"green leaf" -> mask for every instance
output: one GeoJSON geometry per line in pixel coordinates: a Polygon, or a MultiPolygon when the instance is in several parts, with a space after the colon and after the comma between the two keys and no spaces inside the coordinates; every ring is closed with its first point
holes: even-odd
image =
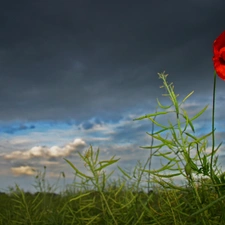
{"type": "Polygon", "coordinates": [[[194,139],[196,143],[200,143],[200,141],[203,141],[201,140],[206,139],[206,137],[210,136],[213,132],[211,132],[199,138],[196,137],[186,132],[185,133],[186,135],[194,139]]]}
{"type": "Polygon", "coordinates": [[[193,135],[186,132],[185,133],[185,134],[193,139],[197,142],[198,139],[194,136],[193,135]]]}
{"type": "Polygon", "coordinates": [[[214,151],[215,154],[221,146],[222,145],[222,141],[214,151]]]}
{"type": "Polygon", "coordinates": [[[193,117],[190,119],[192,121],[196,119],[205,112],[205,111],[208,107],[208,105],[205,107],[193,117]]]}
{"type": "Polygon", "coordinates": [[[90,194],[90,192],[82,194],[80,194],[76,197],[73,198],[69,200],[70,202],[73,201],[77,200],[85,196],[91,195],[90,194]]]}
{"type": "Polygon", "coordinates": [[[193,125],[191,121],[192,120],[188,120],[188,122],[193,132],[195,132],[194,126],[193,125]]]}
{"type": "Polygon", "coordinates": [[[172,162],[172,161],[177,163],[181,160],[177,160],[176,157],[174,157],[172,158],[167,156],[168,153],[171,153],[169,152],[165,153],[160,153],[153,155],[156,156],[161,156],[165,158],[169,161],[172,162]]]}
{"type": "Polygon", "coordinates": [[[152,121],[152,122],[158,126],[163,128],[166,129],[168,128],[160,124],[150,117],[147,118],[152,121]]]}
{"type": "MultiPolygon", "coordinates": [[[[100,149],[99,151],[99,147],[98,149],[95,156],[94,164],[96,164],[98,160],[100,149]]],[[[91,148],[91,150],[92,150],[92,149],[91,148]]]]}
{"type": "Polygon", "coordinates": [[[115,171],[116,170],[112,170],[109,174],[106,175],[105,179],[108,180],[108,179],[115,171]]]}
{"type": "Polygon", "coordinates": [[[151,136],[154,136],[155,135],[163,132],[170,129],[171,128],[165,128],[160,130],[156,132],[155,132],[152,134],[151,134],[147,132],[146,133],[151,136]]]}
{"type": "Polygon", "coordinates": [[[167,164],[163,166],[159,169],[155,170],[143,170],[143,171],[151,174],[155,174],[159,172],[165,171],[166,170],[170,170],[170,168],[171,168],[175,165],[177,164],[175,163],[171,165],[167,164]]]}
{"type": "Polygon", "coordinates": [[[165,144],[165,145],[169,145],[176,146],[173,141],[171,141],[162,137],[159,135],[153,137],[158,140],[159,140],[165,144]]]}
{"type": "MultiPolygon", "coordinates": [[[[115,198],[117,196],[124,187],[125,186],[125,182],[123,182],[120,186],[116,193],[115,194],[115,198]]],[[[120,169],[121,169],[121,168],[120,167],[120,169]]],[[[121,170],[121,172],[122,172],[122,171],[121,170]]],[[[129,176],[129,175],[128,174],[128,176],[129,176]]],[[[130,177],[130,179],[131,179],[131,178],[130,177]]]]}
{"type": "Polygon", "coordinates": [[[119,159],[115,159],[117,160],[103,161],[99,162],[100,166],[101,165],[101,166],[95,169],[95,171],[99,171],[106,167],[107,167],[119,161],[119,159]],[[102,165],[100,164],[104,164],[105,165],[102,165]]]}
{"type": "Polygon", "coordinates": [[[190,163],[188,163],[186,164],[184,170],[185,168],[185,172],[187,176],[191,176],[192,172],[192,167],[191,169],[190,163]]]}
{"type": "Polygon", "coordinates": [[[167,174],[169,175],[163,174],[153,174],[156,176],[165,178],[169,178],[181,175],[181,173],[177,173],[173,174],[167,174]]]}
{"type": "Polygon", "coordinates": [[[79,175],[88,179],[92,178],[91,177],[86,175],[81,172],[68,160],[64,158],[65,161],[78,173],[76,174],[80,174],[79,175]]]}
{"type": "Polygon", "coordinates": [[[188,163],[189,163],[191,167],[194,171],[198,171],[198,169],[197,165],[193,162],[191,158],[190,158],[188,163]]]}
{"type": "Polygon", "coordinates": [[[193,132],[195,132],[194,126],[193,125],[191,121],[188,116],[187,112],[183,109],[182,108],[183,114],[182,115],[183,117],[186,121],[186,125],[183,132],[186,130],[188,124],[190,126],[193,132]]]}
{"type": "Polygon", "coordinates": [[[140,148],[145,149],[151,149],[160,148],[164,146],[164,144],[160,144],[162,145],[152,146],[139,146],[140,148]]]}
{"type": "Polygon", "coordinates": [[[125,176],[130,179],[132,179],[132,177],[127,174],[122,168],[118,166],[118,168],[123,174],[125,176]]]}
{"type": "Polygon", "coordinates": [[[183,104],[194,92],[195,91],[193,91],[187,95],[182,101],[183,104]]]}
{"type": "Polygon", "coordinates": [[[169,112],[155,112],[157,113],[149,114],[148,114],[144,116],[134,119],[133,120],[133,121],[140,120],[151,117],[153,117],[164,114],[167,114],[169,112]]]}
{"type": "Polygon", "coordinates": [[[206,166],[207,164],[207,158],[205,154],[203,157],[203,165],[206,166]]]}
{"type": "Polygon", "coordinates": [[[169,187],[176,190],[176,189],[179,190],[183,191],[187,191],[187,189],[185,188],[183,188],[180,186],[173,185],[173,184],[164,180],[160,181],[160,180],[155,181],[161,185],[161,186],[165,187],[165,184],[169,187]]]}
{"type": "Polygon", "coordinates": [[[158,99],[157,97],[157,102],[160,108],[165,109],[169,109],[172,105],[167,106],[163,106],[158,99]]]}

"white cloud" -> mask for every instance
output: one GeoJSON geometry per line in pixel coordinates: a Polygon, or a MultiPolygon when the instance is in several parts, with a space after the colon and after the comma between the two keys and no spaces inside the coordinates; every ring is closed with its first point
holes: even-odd
{"type": "Polygon", "coordinates": [[[86,145],[86,143],[81,139],[76,139],[71,143],[69,143],[63,147],[55,146],[53,146],[49,148],[42,146],[37,146],[33,147],[27,151],[14,151],[8,154],[5,154],[4,157],[6,159],[28,159],[40,157],[50,158],[53,157],[64,157],[69,155],[73,152],[75,152],[78,148],[86,145]]]}
{"type": "Polygon", "coordinates": [[[43,156],[43,154],[45,151],[44,147],[38,146],[36,146],[32,148],[26,152],[23,153],[23,155],[29,157],[27,158],[34,157],[39,157],[43,156]]]}
{"type": "Polygon", "coordinates": [[[36,173],[35,169],[29,166],[22,166],[18,167],[12,167],[11,170],[13,174],[17,176],[22,175],[34,175],[36,173]]]}

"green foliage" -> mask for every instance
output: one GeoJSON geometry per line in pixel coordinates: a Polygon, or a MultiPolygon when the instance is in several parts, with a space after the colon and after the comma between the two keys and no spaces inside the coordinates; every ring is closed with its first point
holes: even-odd
{"type": "MultiPolygon", "coordinates": [[[[116,225],[161,224],[166,225],[203,224],[208,225],[225,224],[224,208],[225,194],[225,174],[218,169],[217,161],[218,157],[216,154],[221,144],[210,152],[206,151],[209,137],[214,136],[214,131],[201,136],[196,136],[194,122],[205,112],[207,106],[191,117],[188,114],[183,105],[193,92],[189,94],[179,103],[172,84],[167,83],[167,75],[163,73],[158,77],[163,80],[163,86],[166,90],[166,95],[172,103],[164,106],[157,98],[158,107],[160,111],[140,117],[134,120],[148,119],[157,129],[152,129],[152,133],[147,133],[152,139],[152,145],[140,147],[145,150],[150,150],[150,156],[146,163],[151,164],[154,156],[162,161],[159,168],[151,169],[151,165],[146,169],[146,164],[142,167],[139,161],[132,174],[117,166],[122,177],[112,182],[110,179],[115,171],[108,174],[104,170],[119,161],[114,156],[107,160],[99,160],[100,150],[94,151],[92,146],[83,154],[79,153],[79,157],[84,163],[87,173],[83,172],[67,159],[65,160],[74,172],[79,181],[74,181],[73,186],[67,187],[59,194],[51,193],[57,189],[45,180],[46,166],[43,172],[38,172],[33,186],[38,190],[35,194],[27,193],[20,189],[18,185],[11,189],[10,194],[0,193],[0,225],[14,225],[19,224],[28,225],[68,225],[72,224],[81,225],[91,224],[116,225]],[[140,184],[147,180],[142,178],[147,175],[148,192],[142,190],[140,184]],[[166,124],[157,119],[162,116],[168,116],[166,124]],[[185,181],[185,185],[178,184],[177,180],[181,178],[185,181]],[[148,188],[151,182],[152,190],[148,188]],[[157,143],[153,145],[154,139],[157,143]]],[[[63,171],[61,176],[65,178],[63,171]]]]}

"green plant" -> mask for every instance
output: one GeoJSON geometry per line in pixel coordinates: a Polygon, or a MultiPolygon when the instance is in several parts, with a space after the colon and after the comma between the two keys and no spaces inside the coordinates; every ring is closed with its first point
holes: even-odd
{"type": "MultiPolygon", "coordinates": [[[[84,162],[85,163],[85,167],[92,173],[92,176],[88,176],[83,173],[70,162],[69,160],[65,159],[68,164],[73,168],[76,173],[76,176],[80,177],[81,179],[85,180],[85,183],[91,182],[91,183],[96,189],[97,193],[99,193],[102,199],[102,212],[104,217],[107,218],[108,214],[111,217],[115,224],[117,224],[117,223],[109,205],[105,195],[104,193],[105,185],[107,181],[107,179],[111,176],[114,171],[112,171],[107,177],[103,169],[113,164],[119,160],[120,159],[114,159],[114,157],[113,157],[109,160],[98,161],[99,153],[99,149],[94,153],[92,146],[84,153],[86,154],[83,155],[79,153],[79,155],[84,162]]],[[[71,199],[70,201],[75,201],[85,196],[90,195],[90,192],[82,194],[76,197],[71,199]]]]}
{"type": "MultiPolygon", "coordinates": [[[[180,103],[178,100],[178,96],[174,91],[174,87],[172,83],[168,84],[167,79],[167,74],[160,72],[159,77],[163,82],[163,86],[167,93],[163,95],[169,98],[171,103],[166,106],[161,104],[161,103],[157,98],[158,106],[161,110],[155,113],[146,115],[133,120],[140,120],[147,119],[154,123],[159,129],[153,133],[147,133],[152,139],[158,140],[158,144],[140,148],[149,149],[152,151],[152,157],[161,157],[161,164],[160,168],[151,170],[145,170],[143,171],[152,175],[154,183],[161,186],[166,189],[173,190],[181,190],[185,191],[190,190],[194,195],[194,201],[203,224],[207,224],[206,219],[208,218],[202,216],[206,207],[203,203],[202,197],[199,193],[199,180],[202,177],[206,177],[211,181],[210,188],[218,195],[218,199],[214,203],[223,207],[223,201],[224,197],[221,191],[225,184],[221,178],[221,172],[218,168],[217,161],[218,157],[216,155],[217,152],[222,143],[215,149],[213,145],[212,151],[208,153],[206,150],[208,141],[208,138],[215,134],[213,131],[201,136],[196,136],[193,122],[204,113],[207,108],[207,106],[191,117],[188,114],[183,105],[186,101],[193,93],[188,94],[180,103]],[[183,180],[187,181],[186,185],[188,188],[175,184],[179,177],[183,177],[183,180]],[[162,124],[158,121],[156,119],[162,115],[167,117],[168,125],[162,124]]],[[[196,215],[196,208],[193,208],[192,214],[196,215]]],[[[205,184],[201,182],[201,186],[205,186],[205,184]]],[[[211,203],[210,207],[214,206],[211,203]]]]}

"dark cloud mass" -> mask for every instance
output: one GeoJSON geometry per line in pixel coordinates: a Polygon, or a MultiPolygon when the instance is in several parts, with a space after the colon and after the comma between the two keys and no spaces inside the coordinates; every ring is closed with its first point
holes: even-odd
{"type": "MultiPolygon", "coordinates": [[[[212,44],[214,40],[224,29],[224,9],[225,5],[223,0],[211,1],[161,1],[120,1],[94,1],[47,0],[43,1],[8,1],[0,5],[0,25],[1,29],[0,42],[0,120],[8,121],[21,119],[30,120],[66,119],[70,118],[83,119],[99,116],[107,118],[119,118],[121,113],[134,110],[136,107],[147,108],[151,99],[155,99],[160,92],[158,88],[160,84],[156,74],[165,70],[170,74],[170,80],[174,82],[180,92],[189,92],[196,88],[197,94],[206,94],[211,87],[213,70],[212,60],[212,44]]],[[[92,124],[83,124],[84,128],[90,129],[92,124]]],[[[223,84],[218,84],[218,88],[224,88],[223,84]]]]}
{"type": "Polygon", "coordinates": [[[35,129],[35,125],[30,125],[28,126],[23,124],[19,124],[21,125],[7,126],[8,125],[4,126],[1,125],[0,132],[11,134],[13,134],[18,131],[26,130],[30,130],[35,129]]]}

